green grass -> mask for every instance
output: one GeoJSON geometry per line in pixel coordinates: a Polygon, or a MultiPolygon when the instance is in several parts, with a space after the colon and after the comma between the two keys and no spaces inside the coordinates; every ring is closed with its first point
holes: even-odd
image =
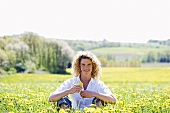
{"type": "Polygon", "coordinates": [[[147,47],[139,48],[132,48],[128,47],[130,48],[124,47],[112,47],[108,48],[101,48],[90,50],[91,52],[104,55],[111,54],[132,54],[143,55],[151,51],[156,52],[160,51],[160,52],[169,49],[167,47],[165,48],[166,47],[154,48],[145,48],[147,47]]]}
{"type": "MultiPolygon", "coordinates": [[[[166,113],[170,112],[170,68],[103,68],[103,74],[101,78],[105,83],[117,97],[118,101],[116,105],[107,104],[107,106],[100,109],[90,108],[85,109],[85,111],[67,109],[67,112],[73,113],[77,112],[88,113],[92,112],[93,113],[100,113],[105,112],[114,113],[128,113],[126,112],[133,113],[150,113],[154,112],[159,113],[166,113]]],[[[63,81],[74,76],[70,75],[37,74],[15,74],[17,75],[0,76],[0,112],[3,113],[13,112],[14,113],[33,113],[37,112],[52,113],[58,112],[54,104],[48,102],[48,98],[51,93],[56,90],[63,81]]],[[[66,71],[70,72],[70,68],[66,71]]]]}
{"type": "MultiPolygon", "coordinates": [[[[103,73],[100,79],[107,83],[111,81],[112,82],[169,82],[170,80],[170,68],[111,68],[107,67],[102,69],[103,73]]],[[[73,77],[72,75],[68,75],[52,74],[16,74],[14,75],[0,76],[0,82],[9,83],[13,82],[26,83],[30,82],[31,83],[38,83],[36,82],[45,83],[49,83],[54,82],[52,83],[58,82],[62,82],[67,79],[73,77]]],[[[68,69],[67,70],[70,74],[70,69],[68,69]]]]}
{"type": "Polygon", "coordinates": [[[111,81],[112,82],[170,82],[170,68],[110,68],[106,67],[108,68],[103,68],[103,74],[101,78],[103,81],[107,82],[111,81]]]}

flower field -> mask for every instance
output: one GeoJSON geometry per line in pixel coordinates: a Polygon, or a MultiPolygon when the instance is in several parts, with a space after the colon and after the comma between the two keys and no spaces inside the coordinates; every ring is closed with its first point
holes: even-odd
{"type": "Polygon", "coordinates": [[[103,68],[103,74],[101,78],[117,97],[118,101],[116,105],[108,104],[104,107],[100,108],[91,107],[89,108],[85,108],[83,111],[76,109],[77,110],[71,109],[62,110],[58,111],[54,103],[48,102],[48,98],[51,93],[65,80],[72,77],[72,75],[62,75],[42,74],[44,75],[36,74],[20,74],[4,76],[0,76],[0,113],[58,113],[56,112],[65,113],[170,113],[170,68],[103,68]]]}

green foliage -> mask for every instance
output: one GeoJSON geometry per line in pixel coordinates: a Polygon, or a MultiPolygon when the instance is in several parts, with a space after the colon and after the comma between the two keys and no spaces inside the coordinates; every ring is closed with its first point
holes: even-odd
{"type": "Polygon", "coordinates": [[[51,73],[66,73],[66,69],[69,62],[71,62],[74,53],[72,49],[64,42],[60,40],[54,39],[46,39],[43,37],[41,37],[34,33],[30,32],[26,32],[26,33],[18,35],[12,36],[8,36],[4,38],[0,38],[0,42],[2,43],[0,46],[0,67],[7,71],[11,68],[15,68],[18,72],[23,72],[32,73],[36,70],[34,69],[39,69],[44,66],[44,70],[48,71],[51,73]]]}
{"type": "Polygon", "coordinates": [[[0,67],[4,70],[6,70],[8,63],[8,58],[5,52],[5,51],[0,49],[0,67]]]}
{"type": "Polygon", "coordinates": [[[78,51],[83,51],[81,50],[85,51],[94,49],[98,48],[113,47],[120,47],[120,43],[116,42],[108,42],[108,41],[104,39],[103,41],[93,41],[79,40],[63,40],[68,43],[68,44],[73,50],[78,51]]]}
{"type": "Polygon", "coordinates": [[[103,67],[107,67],[108,61],[105,57],[101,56],[100,58],[99,56],[100,63],[101,61],[101,66],[103,67]]]}
{"type": "Polygon", "coordinates": [[[0,68],[0,75],[6,75],[8,73],[6,71],[0,68]]]}
{"type": "Polygon", "coordinates": [[[47,71],[45,67],[43,66],[42,67],[41,65],[40,70],[44,71],[47,71]]]}
{"type": "Polygon", "coordinates": [[[35,63],[34,63],[30,61],[26,61],[24,65],[25,65],[25,73],[34,73],[36,71],[36,67],[35,63]]]}
{"type": "Polygon", "coordinates": [[[0,49],[5,50],[6,42],[6,40],[5,39],[0,37],[0,49]]]}
{"type": "MultiPolygon", "coordinates": [[[[136,65],[137,67],[140,66],[141,63],[145,63],[162,62],[170,62],[170,55],[169,48],[163,46],[163,47],[156,48],[158,47],[152,48],[145,48],[147,47],[139,48],[131,48],[125,47],[107,48],[97,48],[99,49],[89,50],[94,53],[99,56],[98,57],[102,56],[110,62],[110,61],[114,61],[116,66],[131,66],[133,67],[136,65]],[[120,63],[120,62],[125,63],[122,65],[120,63]],[[131,64],[132,60],[133,62],[133,66],[131,64]],[[134,60],[136,63],[134,66],[134,60]]],[[[105,62],[107,62],[106,60],[104,63],[105,66],[105,62]]],[[[103,59],[102,60],[103,62],[103,59]]]]}
{"type": "Polygon", "coordinates": [[[106,40],[100,41],[96,41],[74,40],[67,40],[47,39],[43,37],[39,36],[35,33],[29,32],[25,32],[24,34],[9,36],[0,37],[0,67],[4,70],[8,71],[11,68],[16,68],[17,72],[24,72],[26,68],[25,63],[28,61],[32,62],[38,70],[42,70],[41,68],[51,73],[67,73],[66,69],[72,60],[74,52],[82,50],[86,51],[90,51],[97,55],[101,62],[103,67],[140,67],[142,63],[154,63],[158,62],[163,63],[170,63],[170,52],[168,44],[169,44],[169,40],[164,42],[158,41],[149,41],[148,43],[144,44],[126,43],[110,42],[106,40]]]}
{"type": "Polygon", "coordinates": [[[22,74],[25,70],[25,66],[24,63],[21,62],[17,62],[15,68],[17,71],[17,72],[21,73],[22,71],[22,74]]]}
{"type": "Polygon", "coordinates": [[[162,41],[158,40],[149,40],[148,43],[160,44],[161,45],[166,45],[170,46],[170,39],[162,41]]]}
{"type": "Polygon", "coordinates": [[[165,63],[169,63],[170,61],[170,50],[164,50],[162,51],[154,52],[152,51],[148,52],[144,57],[142,61],[142,62],[146,63],[147,62],[152,63],[156,62],[165,63]]]}
{"type": "Polygon", "coordinates": [[[165,46],[168,44],[169,44],[169,40],[168,40],[164,42],[166,44],[161,43],[161,41],[153,40],[147,41],[149,42],[145,44],[129,43],[122,43],[110,42],[106,40],[100,41],[94,41],[76,40],[64,40],[76,51],[83,50],[87,50],[92,52],[96,54],[98,56],[102,63],[102,66],[106,67],[110,66],[119,67],[119,66],[126,67],[130,66],[131,67],[137,67],[141,66],[141,63],[146,63],[161,62],[170,62],[169,46],[165,46]]]}
{"type": "Polygon", "coordinates": [[[14,68],[10,68],[8,72],[8,74],[12,75],[10,74],[16,74],[17,72],[18,71],[14,68]]]}

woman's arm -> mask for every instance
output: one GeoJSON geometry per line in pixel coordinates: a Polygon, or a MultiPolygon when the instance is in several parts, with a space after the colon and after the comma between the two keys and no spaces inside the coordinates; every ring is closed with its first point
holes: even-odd
{"type": "Polygon", "coordinates": [[[80,94],[83,98],[90,98],[95,97],[105,102],[109,103],[116,104],[116,100],[117,102],[116,96],[112,95],[99,93],[91,91],[85,90],[83,91],[81,91],[80,94]]]}
{"type": "Polygon", "coordinates": [[[58,93],[54,94],[56,93],[50,95],[49,100],[49,102],[55,102],[59,100],[65,96],[67,96],[69,94],[69,90],[65,90],[65,91],[58,93]]]}
{"type": "Polygon", "coordinates": [[[99,99],[104,101],[105,102],[113,104],[116,104],[117,100],[115,95],[111,94],[113,95],[99,93],[94,93],[94,97],[95,97],[99,99]]]}
{"type": "Polygon", "coordinates": [[[51,94],[49,98],[49,102],[55,102],[59,100],[65,96],[69,95],[70,94],[76,93],[77,91],[77,93],[81,91],[82,87],[78,85],[75,85],[72,87],[71,88],[59,93],[55,93],[51,94]]]}

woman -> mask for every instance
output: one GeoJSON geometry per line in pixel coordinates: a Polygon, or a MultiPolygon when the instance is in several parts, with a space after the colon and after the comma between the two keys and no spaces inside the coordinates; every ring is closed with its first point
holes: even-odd
{"type": "Polygon", "coordinates": [[[102,73],[101,66],[100,62],[94,54],[90,52],[81,51],[77,53],[72,63],[72,73],[75,77],[72,78],[67,80],[54,92],[50,95],[49,100],[51,102],[57,102],[60,107],[63,108],[67,107],[78,108],[82,109],[91,105],[91,104],[95,104],[98,106],[104,105],[104,102],[108,103],[112,103],[114,104],[116,103],[116,99],[115,95],[113,95],[109,88],[100,80],[99,79],[102,73]],[[78,84],[82,82],[82,86],[78,84]]]}

